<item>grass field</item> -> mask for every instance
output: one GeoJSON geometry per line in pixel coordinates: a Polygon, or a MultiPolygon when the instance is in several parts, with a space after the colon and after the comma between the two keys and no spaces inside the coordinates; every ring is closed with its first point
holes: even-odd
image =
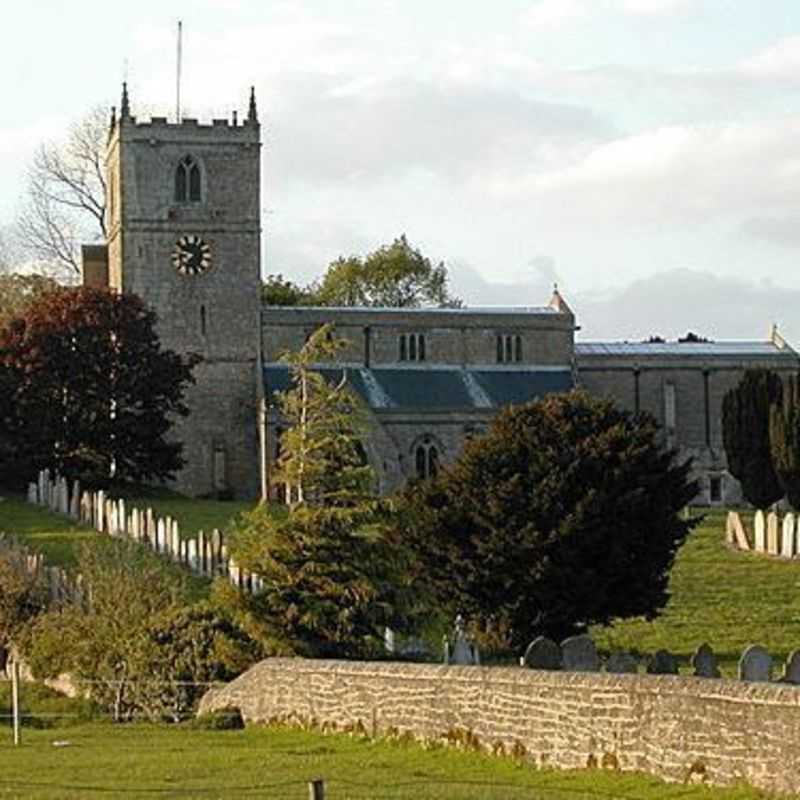
{"type": "Polygon", "coordinates": [[[800,646],[800,560],[787,561],[728,549],[724,543],[725,511],[713,511],[708,513],[680,551],[670,578],[671,600],[659,618],[650,622],[641,619],[619,622],[611,626],[592,629],[591,634],[600,647],[626,649],[649,653],[664,648],[688,660],[695,648],[707,641],[722,660],[723,673],[732,676],[736,674],[737,663],[743,649],[754,642],[765,646],[774,658],[785,659],[791,650],[800,646]]]}
{"type": "Polygon", "coordinates": [[[116,725],[106,722],[83,722],[65,727],[22,730],[22,746],[13,748],[9,728],[0,728],[0,796],[49,799],[107,797],[224,798],[257,797],[289,800],[309,798],[308,781],[323,778],[328,800],[392,798],[407,800],[443,798],[450,800],[503,800],[517,798],[532,800],[592,800],[616,798],[635,800],[754,800],[769,796],[748,788],[717,789],[667,784],[646,775],[593,770],[567,771],[539,771],[525,763],[446,748],[425,748],[415,745],[315,733],[284,728],[250,727],[243,731],[205,731],[184,726],[116,725]]]}

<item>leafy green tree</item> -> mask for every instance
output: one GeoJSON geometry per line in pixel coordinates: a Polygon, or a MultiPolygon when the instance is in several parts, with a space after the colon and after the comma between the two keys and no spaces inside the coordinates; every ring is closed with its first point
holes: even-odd
{"type": "Polygon", "coordinates": [[[190,710],[207,687],[188,684],[231,679],[256,660],[261,651],[221,611],[206,604],[192,604],[190,587],[184,574],[173,565],[128,539],[96,538],[82,547],[77,566],[84,591],[82,600],[39,616],[19,641],[26,659],[37,678],[48,678],[67,672],[87,685],[93,698],[113,712],[115,720],[126,720],[142,713],[151,719],[178,720],[190,710]]]}
{"type": "Polygon", "coordinates": [[[666,604],[669,571],[676,553],[694,524],[678,514],[695,494],[698,487],[687,479],[691,463],[675,464],[674,453],[661,449],[654,419],[618,409],[612,403],[577,391],[502,410],[486,434],[468,442],[460,458],[431,481],[414,484],[406,489],[398,516],[399,535],[414,548],[441,607],[466,615],[485,629],[506,630],[509,645],[519,649],[540,633],[558,638],[617,617],[654,616],[666,604]]]}
{"type": "Polygon", "coordinates": [[[769,436],[772,464],[780,486],[794,509],[800,509],[800,383],[795,375],[782,382],[781,398],[771,404],[769,419],[769,436]]]}
{"type": "Polygon", "coordinates": [[[413,248],[403,234],[390,245],[385,245],[363,258],[356,256],[338,259],[331,264],[316,289],[316,304],[327,306],[363,306],[416,307],[424,305],[451,306],[461,306],[461,301],[449,293],[447,270],[444,263],[434,264],[418,250],[413,248]]]}
{"type": "Polygon", "coordinates": [[[267,305],[280,306],[290,306],[317,305],[312,289],[302,287],[287,279],[281,274],[269,274],[263,282],[261,289],[262,299],[267,305]]]}
{"type": "Polygon", "coordinates": [[[781,403],[781,382],[779,376],[767,370],[746,370],[739,384],[725,394],[722,406],[722,421],[723,441],[730,473],[740,482],[745,498],[757,508],[765,508],[781,499],[784,493],[773,466],[770,438],[770,406],[781,403]]]}
{"type": "Polygon", "coordinates": [[[43,611],[46,603],[46,593],[39,574],[27,568],[28,551],[12,540],[7,539],[0,533],[0,656],[9,649],[17,633],[24,625],[43,611]]]}
{"type": "Polygon", "coordinates": [[[166,440],[172,415],[184,416],[189,412],[182,399],[198,358],[185,358],[162,348],[155,331],[155,317],[137,297],[87,288],[63,289],[48,292],[0,329],[0,384],[7,393],[0,401],[0,439],[6,442],[4,461],[0,463],[0,482],[25,482],[41,468],[54,467],[64,474],[97,483],[112,479],[133,481],[170,478],[182,465],[181,444],[166,440]]]}
{"type": "Polygon", "coordinates": [[[365,460],[361,442],[364,430],[357,399],[347,386],[346,373],[339,382],[330,383],[312,367],[335,357],[344,345],[326,325],[314,333],[300,352],[288,357],[293,385],[280,399],[281,414],[288,427],[282,438],[276,481],[285,484],[289,510],[284,516],[263,505],[242,518],[232,538],[236,560],[262,577],[266,588],[250,602],[246,611],[260,620],[263,640],[271,653],[356,657],[380,653],[384,627],[404,629],[413,613],[407,550],[386,531],[385,519],[388,510],[376,499],[374,475],[365,460]]]}

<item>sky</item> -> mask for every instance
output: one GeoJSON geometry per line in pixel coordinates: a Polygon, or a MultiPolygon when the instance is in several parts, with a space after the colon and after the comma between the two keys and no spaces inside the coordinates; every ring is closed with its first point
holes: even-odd
{"type": "Polygon", "coordinates": [[[258,0],[139,0],[136,4],[34,0],[5,15],[0,62],[0,226],[13,223],[31,155],[42,141],[56,141],[92,107],[118,105],[121,83],[127,78],[134,114],[171,114],[175,106],[177,20],[183,22],[183,113],[204,120],[246,110],[249,87],[255,85],[263,130],[262,175],[263,270],[303,282],[320,275],[336,257],[369,252],[403,234],[430,259],[447,264],[453,290],[470,305],[546,304],[555,282],[577,315],[580,340],[675,338],[690,330],[713,339],[765,339],[772,324],[800,348],[800,8],[796,0],[499,0],[488,3],[418,0],[258,0]]]}

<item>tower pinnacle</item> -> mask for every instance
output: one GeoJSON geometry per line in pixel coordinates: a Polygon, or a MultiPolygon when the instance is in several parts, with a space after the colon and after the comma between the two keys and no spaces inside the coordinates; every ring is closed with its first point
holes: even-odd
{"type": "Polygon", "coordinates": [[[250,94],[249,107],[247,121],[249,123],[257,124],[258,122],[257,110],[255,94],[255,89],[253,85],[250,94]]]}
{"type": "Polygon", "coordinates": [[[127,86],[127,82],[123,82],[122,97],[120,111],[120,120],[130,119],[130,106],[127,86]]]}

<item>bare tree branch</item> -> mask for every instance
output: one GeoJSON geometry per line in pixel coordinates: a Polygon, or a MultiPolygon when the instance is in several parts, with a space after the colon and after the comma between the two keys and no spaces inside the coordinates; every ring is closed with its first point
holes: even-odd
{"type": "Polygon", "coordinates": [[[37,151],[29,168],[27,192],[16,223],[16,232],[21,246],[28,255],[74,277],[80,275],[80,243],[106,239],[106,188],[104,165],[107,130],[107,117],[103,107],[96,107],[72,127],[66,139],[59,143],[45,143],[37,151]]]}

